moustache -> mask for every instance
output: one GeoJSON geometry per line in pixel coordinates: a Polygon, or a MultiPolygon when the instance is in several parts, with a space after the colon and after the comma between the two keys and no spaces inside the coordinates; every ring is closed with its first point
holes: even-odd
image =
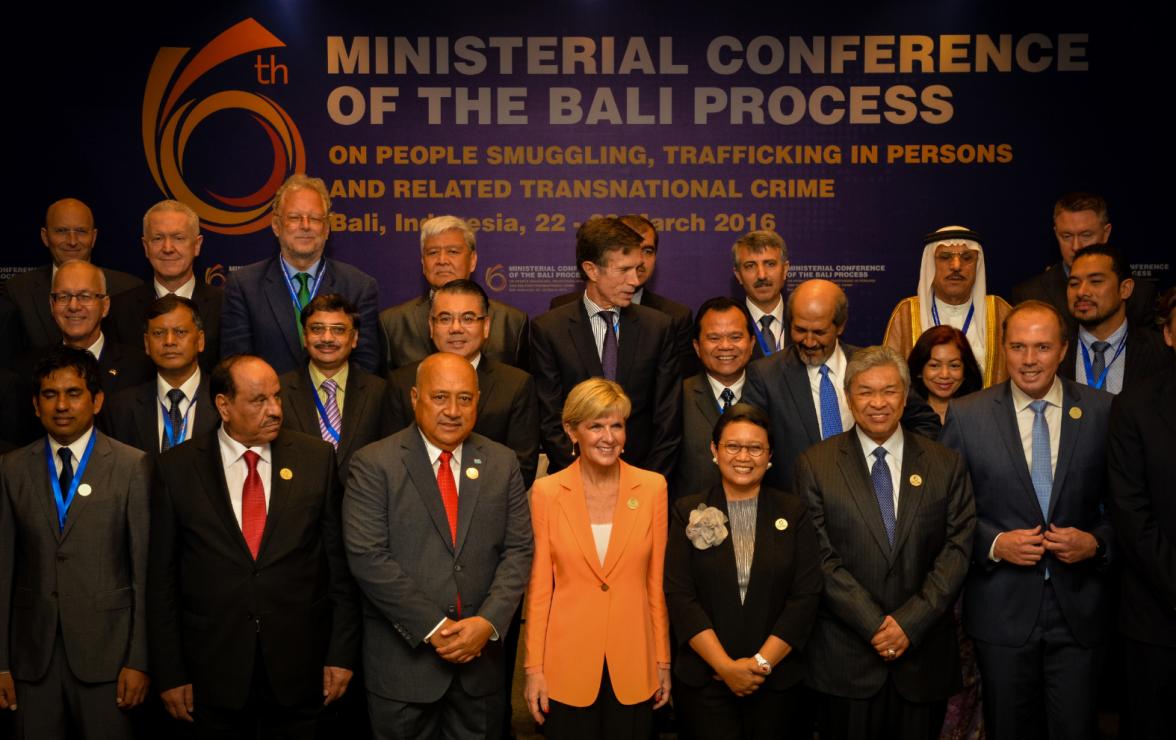
{"type": "Polygon", "coordinates": [[[773,283],[770,279],[762,278],[756,280],[752,286],[756,288],[773,287],[773,283]]]}
{"type": "Polygon", "coordinates": [[[341,346],[337,343],[331,342],[323,342],[314,344],[314,348],[317,350],[332,350],[337,349],[341,346]]]}

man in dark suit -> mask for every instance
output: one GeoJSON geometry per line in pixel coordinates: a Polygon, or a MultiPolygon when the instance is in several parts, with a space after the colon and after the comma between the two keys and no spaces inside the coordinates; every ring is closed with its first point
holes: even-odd
{"type": "Polygon", "coordinates": [[[354,452],[385,435],[385,423],[381,416],[381,406],[385,392],[385,381],[351,364],[349,358],[357,345],[363,329],[356,306],[338,294],[319,294],[302,311],[302,328],[309,360],[305,366],[280,376],[284,409],[282,426],[313,436],[319,436],[335,448],[341,481],[346,481],[347,463],[354,452]]]}
{"type": "Polygon", "coordinates": [[[93,428],[93,419],[103,402],[96,360],[85,350],[59,346],[39,361],[33,373],[38,390],[33,400],[46,436],[0,460],[0,709],[15,709],[17,738],[65,740],[70,724],[83,729],[87,737],[130,738],[132,725],[125,711],[143,702],[147,691],[146,579],[150,466],[144,454],[106,437],[93,428]]]}
{"type": "MultiPolygon", "coordinates": [[[[452,216],[439,216],[426,220],[421,226],[421,259],[422,271],[431,292],[453,280],[470,278],[477,265],[476,241],[474,232],[465,220],[452,216]]],[[[379,318],[383,340],[384,366],[389,373],[406,365],[420,361],[433,352],[429,320],[429,296],[425,295],[383,310],[379,318]]],[[[524,312],[492,299],[489,303],[490,334],[483,351],[490,359],[526,370],[528,366],[528,317],[524,312]]]]}
{"type": "Polygon", "coordinates": [[[641,263],[639,235],[616,218],[600,217],[587,220],[576,233],[576,260],[587,280],[582,300],[551,310],[533,321],[531,357],[539,402],[543,447],[548,456],[550,473],[568,467],[575,457],[561,421],[564,400],[575,385],[588,378],[601,376],[619,383],[633,402],[627,425],[627,444],[622,458],[630,464],[670,476],[681,434],[680,379],[672,323],[665,314],[631,302],[637,285],[636,268],[641,263]]]}
{"type": "Polygon", "coordinates": [[[733,274],[744,291],[746,306],[752,318],[755,337],[752,360],[757,360],[786,348],[791,342],[788,328],[791,322],[783,295],[788,276],[789,261],[787,244],[776,232],[768,230],[751,231],[741,237],[732,245],[733,274]]]}
{"type": "Polygon", "coordinates": [[[100,420],[102,428],[115,439],[146,452],[153,461],[159,454],[192,438],[214,430],[219,423],[219,415],[210,396],[208,379],[199,366],[198,359],[206,343],[202,325],[202,317],[193,301],[175,294],[169,294],[154,301],[145,311],[146,329],[142,338],[148,356],[156,367],[156,377],[138,386],[126,389],[111,397],[100,420]]]}
{"type": "MultiPolygon", "coordinates": [[[[766,475],[766,482],[787,491],[793,479],[793,464],[798,455],[816,443],[840,433],[852,425],[853,419],[843,384],[845,369],[858,348],[839,342],[848,320],[848,300],[840,287],[830,281],[810,279],[791,291],[788,302],[792,345],[770,357],[754,361],[748,367],[742,399],[767,411],[773,422],[773,466],[766,475]]],[[[904,427],[932,439],[938,436],[940,425],[938,416],[918,394],[907,394],[902,419],[904,427]]]]}
{"type": "MultiPolygon", "coordinates": [[[[479,394],[474,431],[513,450],[517,456],[525,487],[529,489],[536,475],[540,442],[538,409],[533,378],[522,370],[491,359],[483,350],[492,331],[487,296],[480,286],[469,280],[458,279],[445,284],[433,292],[430,298],[430,322],[431,339],[437,351],[456,354],[470,361],[477,371],[479,394]]],[[[419,361],[402,367],[390,374],[383,413],[388,433],[398,432],[414,421],[412,390],[416,384],[419,361]]]]}
{"type": "Polygon", "coordinates": [[[726,297],[708,299],[699,308],[694,331],[693,349],[704,369],[682,382],[682,438],[675,467],[671,496],[675,498],[711,489],[719,483],[719,474],[710,449],[714,426],[723,411],[741,400],[746,378],[746,370],[755,340],[748,313],[742,304],[726,297]]]}
{"type": "Polygon", "coordinates": [[[143,335],[144,315],[156,299],[173,293],[194,302],[202,321],[205,347],[201,351],[199,360],[201,369],[206,373],[218,362],[221,343],[220,328],[223,290],[196,278],[193,267],[194,260],[200,253],[203,238],[199,231],[199,217],[188,205],[174,200],[164,200],[152,206],[144,215],[142,240],[146,256],[153,269],[153,284],[142,284],[123,293],[113,303],[105,324],[107,332],[115,341],[129,345],[137,345],[143,335]]]}
{"type": "MultiPolygon", "coordinates": [[[[1119,736],[1141,740],[1163,738],[1171,733],[1170,714],[1176,703],[1176,578],[1176,471],[1171,455],[1176,448],[1176,368],[1171,366],[1148,379],[1128,386],[1112,403],[1108,464],[1110,510],[1124,564],[1118,614],[1123,646],[1126,686],[1123,692],[1125,709],[1119,736]]],[[[1169,348],[1176,347],[1176,287],[1160,298],[1160,310],[1164,323],[1164,339],[1169,348]]]]}
{"type": "Polygon", "coordinates": [[[844,385],[856,427],[820,443],[803,453],[796,462],[795,491],[809,498],[826,582],[820,608],[807,648],[809,685],[822,694],[821,738],[938,738],[948,699],[960,684],[958,645],[951,610],[966,574],[976,520],[970,482],[960,455],[917,434],[906,433],[899,422],[911,381],[904,359],[889,347],[872,347],[859,351],[845,368],[844,385]]]}
{"type": "MultiPolygon", "coordinates": [[[[87,261],[71,260],[57,269],[48,301],[52,304],[52,314],[65,345],[87,350],[98,359],[102,390],[107,398],[121,391],[151,379],[154,370],[150,360],[137,348],[117,343],[106,338],[100,323],[109,311],[110,300],[101,270],[87,261]]],[[[26,352],[16,363],[16,371],[25,383],[30,376],[31,369],[50,349],[44,347],[26,352]]],[[[28,441],[38,435],[39,425],[27,410],[15,423],[21,427],[21,441],[28,441]]],[[[26,385],[26,397],[32,395],[32,389],[26,385]]]]}
{"type": "Polygon", "coordinates": [[[1150,327],[1134,325],[1127,316],[1127,301],[1133,293],[1136,282],[1130,276],[1130,270],[1119,250],[1106,244],[1096,244],[1085,248],[1073,258],[1067,290],[1069,314],[1078,324],[1077,341],[1070,342],[1058,375],[1115,394],[1173,364],[1172,352],[1164,344],[1161,335],[1150,327]]]}
{"type": "Polygon", "coordinates": [[[209,383],[222,423],[220,428],[162,454],[152,503],[148,611],[152,673],[168,713],[177,720],[193,722],[201,737],[279,736],[290,738],[314,738],[318,711],[344,694],[359,653],[359,619],[357,598],[343,552],[340,523],[340,494],[333,449],[321,440],[281,428],[282,412],[278,375],[259,357],[242,355],[226,358],[214,368],[209,383]]]}
{"type": "MultiPolygon", "coordinates": [[[[647,288],[655,270],[659,246],[659,236],[652,222],[643,216],[635,214],[620,216],[622,223],[634,230],[641,238],[641,263],[637,268],[638,285],[631,302],[666,313],[672,321],[680,368],[683,378],[690,377],[697,369],[697,358],[693,350],[692,342],[694,323],[690,308],[653,292],[647,288]]],[[[557,296],[550,301],[549,308],[553,309],[581,299],[584,291],[579,290],[557,296]]]]}
{"type": "MultiPolygon", "coordinates": [[[[363,326],[376,326],[379,301],[377,283],[371,276],[348,264],[325,257],[324,252],[330,229],[330,200],[325,183],[320,179],[295,173],[278,189],[273,202],[272,230],[279,242],[280,254],[232,272],[225,289],[222,322],[221,357],[242,353],[253,353],[263,357],[279,374],[303,367],[306,357],[300,322],[301,311],[319,292],[340,294],[358,306],[363,326]]],[[[379,361],[379,341],[374,331],[363,334],[352,356],[354,364],[370,372],[376,372],[379,361]]]]}
{"type": "MultiPolygon", "coordinates": [[[[1053,211],[1053,231],[1062,259],[1042,272],[1014,286],[1011,295],[1013,305],[1028,300],[1038,300],[1051,304],[1067,319],[1070,336],[1076,327],[1068,312],[1067,287],[1071,266],[1076,254],[1089,245],[1108,242],[1112,228],[1106,200],[1098,195],[1081,192],[1065,194],[1055,203],[1053,211]]],[[[1127,315],[1134,326],[1149,326],[1153,317],[1156,294],[1154,283],[1142,279],[1136,285],[1132,296],[1127,299],[1127,315]]]]}
{"type": "Polygon", "coordinates": [[[986,731],[996,737],[1037,737],[1094,738],[1097,730],[1094,714],[1100,648],[1107,635],[1111,601],[1107,572],[1112,552],[1112,528],[1104,512],[1105,464],[1111,395],[1055,376],[1066,350],[1065,323],[1051,305],[1031,300],[1015,307],[1005,320],[1004,345],[1010,380],[951,402],[942,440],[964,456],[974,485],[978,522],[964,606],[965,625],[974,642],[982,680],[986,731]]]}
{"type": "MultiPolygon", "coordinates": [[[[19,335],[8,339],[23,349],[35,349],[60,344],[61,333],[50,310],[49,295],[56,270],[66,261],[75,260],[90,261],[97,235],[92,214],[88,206],[76,199],[66,198],[49,205],[41,232],[41,240],[52,256],[52,264],[19,274],[0,284],[0,299],[9,303],[18,314],[19,335]]],[[[114,296],[141,284],[138,278],[116,270],[101,268],[105,281],[107,295],[114,296]]]]}
{"type": "Polygon", "coordinates": [[[350,566],[366,598],[364,626],[365,671],[373,729],[377,738],[497,738],[502,731],[505,706],[502,634],[518,606],[528,578],[533,546],[525,489],[514,454],[505,447],[472,432],[478,393],[477,374],[466,359],[450,353],[438,353],[422,361],[412,397],[416,424],[359,451],[353,458],[344,507],[344,533],[350,566]]]}

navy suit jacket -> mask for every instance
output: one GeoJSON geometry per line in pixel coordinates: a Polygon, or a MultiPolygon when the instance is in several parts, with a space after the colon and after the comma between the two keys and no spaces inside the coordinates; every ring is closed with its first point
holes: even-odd
{"type": "Polygon", "coordinates": [[[1111,394],[1063,379],[1062,427],[1047,519],[1043,518],[1026,462],[1008,381],[951,401],[941,441],[963,454],[975,491],[977,522],[971,569],[965,586],[964,613],[968,633],[981,641],[1006,646],[1024,645],[1036,623],[1048,569],[1053,589],[1071,632],[1085,647],[1099,644],[1106,635],[1112,595],[1105,565],[1092,560],[1066,565],[1048,553],[1033,567],[992,561],[988,554],[997,535],[1005,531],[1045,526],[1072,527],[1094,534],[1106,543],[1108,560],[1114,551],[1112,528],[1104,509],[1106,497],[1106,461],[1111,394]]]}
{"type": "MultiPolygon", "coordinates": [[[[110,312],[103,325],[107,335],[116,341],[134,347],[143,347],[144,317],[149,307],[157,299],[153,282],[135,287],[112,299],[110,312]]],[[[201,369],[207,373],[216,365],[220,358],[221,340],[220,331],[223,296],[224,292],[222,288],[205,284],[198,279],[195,284],[192,297],[204,325],[205,349],[200,353],[199,362],[201,369]]]]}
{"type": "MultiPolygon", "coordinates": [[[[299,337],[297,316],[287,279],[279,255],[245,266],[232,273],[226,285],[221,326],[221,357],[242,353],[258,354],[269,363],[279,375],[301,367],[307,362],[307,355],[299,337]]],[[[323,257],[325,272],[316,294],[340,293],[359,308],[359,344],[350,356],[351,362],[370,372],[375,372],[379,363],[378,288],[375,278],[348,264],[323,257]]]]}

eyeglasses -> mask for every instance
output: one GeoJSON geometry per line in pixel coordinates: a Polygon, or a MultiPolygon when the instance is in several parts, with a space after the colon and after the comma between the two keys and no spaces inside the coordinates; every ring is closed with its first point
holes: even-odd
{"type": "Polygon", "coordinates": [[[50,292],[50,298],[54,305],[61,306],[66,306],[76,299],[79,304],[86,306],[92,305],[106,298],[108,294],[100,293],[81,292],[79,293],[55,292],[50,292]]]}
{"type": "Polygon", "coordinates": [[[437,325],[444,327],[451,327],[456,321],[463,327],[471,327],[485,320],[487,316],[481,315],[477,315],[471,312],[456,315],[445,313],[430,317],[430,321],[437,325]]]}
{"type": "Polygon", "coordinates": [[[316,323],[307,326],[306,331],[312,336],[318,337],[329,333],[335,337],[345,337],[350,331],[350,327],[340,324],[329,325],[316,323]]]}
{"type": "Polygon", "coordinates": [[[764,455],[768,448],[761,444],[755,443],[745,444],[732,441],[721,444],[721,446],[724,451],[733,457],[739,455],[741,451],[745,451],[753,458],[758,458],[764,455]]]}
{"type": "Polygon", "coordinates": [[[282,217],[287,226],[291,228],[300,228],[305,221],[312,227],[316,229],[322,228],[326,221],[326,217],[324,216],[300,213],[286,213],[282,217]]]}

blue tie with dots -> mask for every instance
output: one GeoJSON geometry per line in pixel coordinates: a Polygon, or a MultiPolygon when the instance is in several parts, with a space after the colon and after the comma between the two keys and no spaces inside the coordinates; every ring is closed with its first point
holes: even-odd
{"type": "Polygon", "coordinates": [[[835,389],[829,377],[829,368],[823,364],[819,369],[821,376],[819,391],[822,439],[826,439],[842,432],[841,414],[835,389]]]}
{"type": "Polygon", "coordinates": [[[886,451],[883,447],[879,446],[872,453],[876,460],[871,467],[871,478],[889,543],[892,547],[895,541],[896,520],[893,495],[893,485],[889,469],[885,461],[886,451]]]}

